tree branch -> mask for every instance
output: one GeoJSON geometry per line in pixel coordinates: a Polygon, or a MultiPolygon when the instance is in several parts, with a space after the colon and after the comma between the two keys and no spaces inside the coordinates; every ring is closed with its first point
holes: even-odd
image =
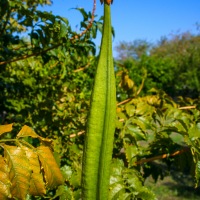
{"type": "MultiPolygon", "coordinates": [[[[6,64],[14,62],[21,60],[23,60],[31,57],[40,55],[41,54],[45,53],[58,47],[62,45],[64,43],[59,43],[51,47],[46,49],[39,52],[33,53],[29,55],[25,55],[18,58],[12,59],[13,60],[4,61],[0,62],[0,65],[6,64]]],[[[96,8],[96,0],[94,0],[93,3],[92,17],[91,20],[90,20],[88,25],[84,31],[83,31],[79,34],[69,39],[72,40],[77,39],[84,35],[92,26],[94,19],[95,12],[96,8]]]]}
{"type": "Polygon", "coordinates": [[[154,161],[155,160],[164,159],[169,157],[173,157],[181,154],[186,152],[190,150],[191,149],[187,147],[185,148],[184,148],[175,152],[171,154],[165,154],[153,157],[152,158],[142,159],[134,163],[137,165],[140,165],[145,163],[154,161]]]}

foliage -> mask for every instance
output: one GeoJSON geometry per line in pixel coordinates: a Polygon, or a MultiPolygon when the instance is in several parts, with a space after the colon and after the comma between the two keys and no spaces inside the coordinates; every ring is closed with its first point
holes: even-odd
{"type": "MultiPolygon", "coordinates": [[[[67,19],[59,16],[55,16],[51,13],[39,11],[37,5],[43,5],[46,1],[18,1],[14,0],[9,1],[3,0],[0,4],[1,9],[6,12],[1,12],[0,35],[0,123],[5,125],[14,122],[14,129],[12,133],[16,133],[23,123],[33,128],[40,135],[35,138],[31,134],[27,139],[21,136],[13,139],[12,134],[8,133],[1,136],[5,144],[3,148],[10,148],[15,152],[25,152],[22,147],[31,151],[28,141],[37,151],[37,155],[45,153],[47,151],[39,148],[40,144],[49,146],[52,140],[54,156],[64,178],[65,183],[52,190],[47,189],[46,197],[35,197],[29,196],[29,199],[81,199],[81,181],[84,134],[86,130],[86,124],[92,87],[98,56],[95,55],[96,47],[93,41],[98,31],[102,31],[102,18],[93,22],[91,29],[81,36],[72,30],[67,19]],[[11,15],[10,10],[15,11],[11,15]],[[8,145],[8,141],[12,140],[8,145]]],[[[155,181],[169,173],[171,169],[185,173],[191,173],[195,178],[197,187],[200,175],[199,154],[199,139],[200,127],[199,98],[193,99],[184,97],[189,96],[197,97],[199,89],[198,83],[199,79],[198,69],[199,62],[199,36],[181,37],[164,41],[156,47],[149,49],[150,45],[144,42],[140,49],[140,41],[134,43],[134,53],[128,52],[133,58],[115,60],[115,68],[117,85],[117,98],[118,102],[113,158],[111,165],[111,171],[109,199],[156,199],[155,195],[144,184],[147,177],[152,176],[155,181]],[[162,90],[156,90],[151,88],[158,88],[162,90]],[[186,90],[183,84],[187,84],[186,90]],[[177,95],[184,95],[182,98],[177,95]]],[[[83,9],[77,9],[83,16],[83,20],[80,24],[80,31],[84,31],[93,15],[83,9]]],[[[48,164],[43,166],[43,175],[48,164]]],[[[54,183],[45,179],[45,183],[54,183]]],[[[0,160],[5,163],[4,156],[0,160]]],[[[27,155],[23,158],[27,161],[27,155]]],[[[7,130],[3,126],[3,131],[7,130]]],[[[10,187],[10,181],[7,188],[10,187]]]]}
{"type": "MultiPolygon", "coordinates": [[[[25,199],[28,194],[36,196],[42,196],[46,194],[46,188],[52,189],[64,183],[64,180],[62,175],[51,150],[52,140],[44,138],[36,134],[32,129],[25,125],[16,136],[16,139],[4,139],[0,140],[0,145],[4,152],[4,156],[0,155],[0,175],[1,173],[0,180],[0,196],[1,200],[11,198],[25,199]],[[39,139],[41,143],[39,146],[35,147],[31,145],[28,141],[33,141],[34,138],[39,139]],[[5,143],[10,143],[13,145],[8,145],[5,143]]],[[[10,132],[12,129],[12,124],[7,125],[0,125],[0,135],[10,132]]]]}
{"type": "Polygon", "coordinates": [[[136,85],[140,84],[143,78],[145,78],[145,82],[144,86],[143,93],[144,94],[152,88],[163,90],[171,96],[175,98],[178,96],[191,97],[196,98],[199,96],[200,88],[200,76],[199,72],[200,60],[199,61],[200,35],[193,35],[190,33],[184,33],[182,34],[176,35],[169,39],[162,39],[158,44],[153,46],[149,43],[145,41],[141,40],[137,40],[131,43],[125,42],[121,42],[116,48],[119,53],[116,64],[116,68],[119,72],[127,70],[130,78],[136,85]],[[143,70],[147,72],[147,76],[144,76],[143,70]]]}
{"type": "Polygon", "coordinates": [[[125,162],[128,167],[132,167],[143,164],[141,167],[145,177],[152,175],[156,181],[160,175],[162,179],[165,175],[161,162],[155,162],[155,160],[160,159],[170,168],[175,168],[180,171],[190,173],[196,177],[197,185],[199,178],[198,159],[199,159],[197,147],[199,135],[199,126],[200,114],[199,109],[194,108],[199,105],[198,100],[192,101],[190,98],[191,107],[181,107],[170,98],[164,94],[158,94],[156,95],[151,95],[143,97],[134,98],[132,101],[118,108],[118,115],[119,121],[117,125],[116,143],[115,150],[123,149],[125,162]]]}

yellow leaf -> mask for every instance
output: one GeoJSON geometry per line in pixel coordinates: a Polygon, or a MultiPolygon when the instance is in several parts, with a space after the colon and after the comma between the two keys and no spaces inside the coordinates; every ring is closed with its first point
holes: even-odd
{"type": "Polygon", "coordinates": [[[8,171],[8,167],[6,163],[5,162],[4,158],[1,155],[0,157],[0,199],[3,200],[9,198],[7,197],[11,198],[10,189],[10,185],[11,185],[9,180],[8,171]]]}
{"type": "Polygon", "coordinates": [[[41,169],[37,153],[33,150],[26,147],[23,147],[26,153],[26,155],[29,161],[31,172],[32,170],[30,182],[29,194],[35,196],[41,196],[45,194],[46,193],[45,184],[43,180],[43,175],[41,173],[41,169]]]}
{"type": "Polygon", "coordinates": [[[4,134],[2,133],[10,132],[12,129],[13,124],[9,124],[5,125],[0,125],[0,135],[4,134]]]}
{"type": "Polygon", "coordinates": [[[31,175],[30,166],[29,162],[23,149],[19,147],[13,146],[4,145],[4,156],[7,162],[9,171],[9,178],[12,184],[10,189],[11,191],[12,196],[19,199],[25,199],[28,193],[29,189],[29,184],[31,175]]]}
{"type": "Polygon", "coordinates": [[[20,137],[25,137],[29,136],[33,138],[36,138],[41,137],[35,133],[33,129],[26,125],[25,124],[17,135],[18,139],[20,137]]]}
{"type": "Polygon", "coordinates": [[[44,171],[44,175],[46,183],[48,187],[53,188],[64,183],[64,180],[60,170],[50,149],[48,149],[50,148],[45,146],[41,146],[37,148],[37,151],[39,158],[40,161],[44,171]]]}
{"type": "Polygon", "coordinates": [[[18,138],[23,137],[27,137],[29,136],[33,138],[37,138],[42,142],[49,145],[49,147],[52,143],[52,140],[50,139],[44,138],[35,133],[35,131],[33,129],[26,125],[25,124],[17,135],[18,138]]]}

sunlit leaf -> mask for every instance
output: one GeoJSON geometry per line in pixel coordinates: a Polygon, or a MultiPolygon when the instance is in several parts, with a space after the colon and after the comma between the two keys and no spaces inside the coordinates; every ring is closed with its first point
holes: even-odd
{"type": "Polygon", "coordinates": [[[10,188],[11,184],[9,179],[8,168],[7,164],[6,164],[4,159],[1,155],[0,157],[0,199],[3,200],[8,198],[6,197],[11,197],[10,188]]]}
{"type": "Polygon", "coordinates": [[[9,124],[5,125],[0,125],[0,135],[4,134],[4,133],[12,131],[12,128],[13,124],[9,124]]]}
{"type": "Polygon", "coordinates": [[[9,171],[9,178],[12,184],[11,187],[11,195],[19,199],[25,199],[26,195],[28,194],[29,188],[29,184],[31,176],[31,174],[30,165],[25,153],[25,151],[21,148],[20,147],[4,145],[4,155],[8,165],[9,171]]]}
{"type": "Polygon", "coordinates": [[[61,185],[61,187],[60,185],[56,191],[56,192],[55,196],[51,199],[55,199],[59,198],[59,200],[61,200],[74,199],[73,196],[72,192],[67,186],[61,185]]]}
{"type": "Polygon", "coordinates": [[[126,158],[128,162],[129,167],[133,165],[134,165],[134,164],[136,161],[136,156],[138,152],[138,150],[136,146],[134,145],[130,145],[125,143],[124,145],[125,149],[125,152],[126,158]]]}
{"type": "Polygon", "coordinates": [[[137,125],[130,123],[129,122],[126,126],[128,130],[128,134],[129,133],[137,140],[145,140],[146,138],[145,134],[144,134],[140,128],[140,127],[137,126],[137,125]]]}
{"type": "Polygon", "coordinates": [[[33,138],[36,138],[41,137],[35,133],[33,129],[26,125],[25,124],[17,135],[18,139],[20,137],[25,137],[29,136],[33,138]]]}
{"type": "Polygon", "coordinates": [[[140,191],[139,189],[139,194],[137,196],[138,199],[147,200],[157,200],[156,196],[155,195],[149,188],[145,187],[141,187],[140,191]]]}
{"type": "Polygon", "coordinates": [[[200,123],[198,123],[192,126],[191,127],[188,132],[189,132],[189,137],[193,139],[195,139],[200,138],[200,123]]]}
{"type": "Polygon", "coordinates": [[[52,143],[52,140],[47,138],[44,138],[35,133],[35,131],[33,129],[26,125],[25,124],[17,135],[18,138],[23,137],[27,137],[29,136],[33,138],[37,138],[44,143],[49,145],[49,147],[52,143]]]}
{"type": "Polygon", "coordinates": [[[31,175],[30,183],[29,194],[36,196],[41,196],[45,194],[46,193],[45,184],[43,180],[43,176],[41,172],[41,169],[37,153],[33,150],[29,148],[25,147],[23,147],[23,148],[26,153],[26,155],[29,161],[31,172],[32,172],[31,175]]]}
{"type": "Polygon", "coordinates": [[[113,200],[117,199],[121,199],[122,198],[119,198],[123,196],[121,195],[125,193],[125,188],[123,183],[123,179],[121,179],[121,183],[119,182],[110,186],[110,188],[109,199],[113,200]]]}
{"type": "Polygon", "coordinates": [[[41,146],[37,148],[37,153],[43,169],[44,171],[44,175],[46,183],[49,186],[47,187],[53,188],[59,185],[63,184],[64,180],[60,170],[50,149],[48,149],[50,148],[45,146],[41,146]]]}

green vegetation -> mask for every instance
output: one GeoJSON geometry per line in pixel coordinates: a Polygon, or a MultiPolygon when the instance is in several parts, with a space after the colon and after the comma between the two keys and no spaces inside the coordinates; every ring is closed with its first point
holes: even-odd
{"type": "Polygon", "coordinates": [[[147,42],[142,40],[138,40],[131,42],[121,42],[116,48],[118,55],[116,65],[120,74],[122,70],[124,74],[123,76],[127,76],[134,81],[135,85],[133,84],[129,85],[129,96],[134,95],[134,86],[139,85],[142,81],[142,79],[145,79],[145,82],[143,90],[143,94],[146,94],[149,89],[154,88],[163,90],[167,93],[172,97],[175,98],[179,96],[187,97],[198,98],[200,93],[200,72],[199,68],[200,64],[200,35],[193,35],[189,32],[178,35],[173,36],[171,39],[163,38],[157,45],[153,45],[147,42]]]}
{"type": "MultiPolygon", "coordinates": [[[[154,46],[140,40],[118,46],[119,55],[114,61],[114,65],[116,81],[116,92],[117,106],[113,103],[115,99],[114,79],[113,74],[108,75],[107,66],[112,72],[111,31],[110,24],[103,29],[103,23],[108,24],[101,16],[98,21],[94,15],[94,10],[88,13],[83,9],[77,9],[83,16],[80,26],[81,33],[77,33],[72,30],[67,19],[60,16],[55,16],[51,13],[38,11],[38,5],[52,4],[48,0],[40,0],[34,1],[28,0],[1,0],[0,6],[0,123],[4,125],[13,123],[13,130],[5,131],[5,126],[0,134],[2,147],[13,146],[17,149],[24,148],[24,142],[34,149],[41,148],[38,146],[50,146],[57,164],[64,178],[64,182],[55,184],[55,188],[48,185],[45,178],[44,182],[45,186],[38,195],[42,195],[46,192],[45,196],[37,197],[32,197],[28,185],[26,189],[27,199],[79,199],[83,197],[88,200],[90,191],[92,196],[103,195],[100,190],[91,192],[91,188],[97,178],[90,177],[92,182],[87,185],[85,181],[93,173],[102,177],[102,173],[106,172],[107,179],[99,179],[103,185],[109,199],[139,199],[150,200],[156,199],[157,191],[147,180],[152,179],[158,182],[169,175],[178,174],[183,183],[186,177],[192,177],[191,187],[199,187],[200,167],[200,105],[199,101],[200,83],[199,67],[200,63],[200,45],[199,35],[186,34],[178,35],[171,39],[164,39],[154,46]],[[102,37],[108,39],[109,49],[102,43],[100,56],[96,56],[96,47],[93,42],[98,32],[103,33],[102,37]],[[25,131],[26,137],[19,137],[18,133],[23,125],[33,128],[37,134],[35,135],[25,131]],[[90,123],[104,121],[104,125],[90,125],[90,123]],[[111,114],[115,112],[116,107],[116,118],[114,123],[111,114]],[[98,89],[102,87],[106,92],[101,95],[98,89]],[[90,164],[90,157],[94,158],[94,163],[90,164]],[[95,89],[91,98],[93,84],[95,89]],[[109,155],[104,153],[108,147],[109,155]],[[84,170],[88,170],[82,174],[82,163],[84,170]],[[103,75],[102,79],[98,79],[98,75],[103,75]],[[109,138],[102,134],[110,134],[109,138]],[[106,167],[102,167],[104,160],[106,167]],[[115,122],[115,131],[112,130],[115,122]],[[107,78],[111,76],[112,82],[107,78]],[[97,129],[105,129],[98,132],[97,129]],[[112,159],[110,165],[111,153],[112,159]],[[110,121],[106,119],[110,117],[110,121]],[[107,168],[103,171],[98,171],[107,168]]],[[[8,155],[3,155],[4,149],[1,147],[2,161],[6,163],[4,157],[8,160],[8,155]]],[[[7,189],[1,189],[0,194],[2,196],[7,189]]],[[[40,164],[37,169],[43,170],[44,166],[40,164]]],[[[45,169],[41,175],[47,178],[45,169]]],[[[111,8],[106,3],[104,7],[111,8]]],[[[6,192],[5,199],[9,196],[6,192]]],[[[23,199],[20,195],[16,198],[23,199]]],[[[9,176],[12,170],[7,172],[9,176]]],[[[106,19],[110,15],[105,15],[106,19]]]]}
{"type": "Polygon", "coordinates": [[[110,5],[104,3],[104,20],[103,33],[100,52],[99,59],[97,66],[91,102],[91,105],[86,132],[83,159],[82,185],[83,195],[83,199],[90,200],[96,199],[103,200],[108,200],[108,192],[110,176],[110,168],[112,156],[114,137],[115,128],[116,108],[116,93],[114,68],[112,52],[112,42],[110,5]]]}

